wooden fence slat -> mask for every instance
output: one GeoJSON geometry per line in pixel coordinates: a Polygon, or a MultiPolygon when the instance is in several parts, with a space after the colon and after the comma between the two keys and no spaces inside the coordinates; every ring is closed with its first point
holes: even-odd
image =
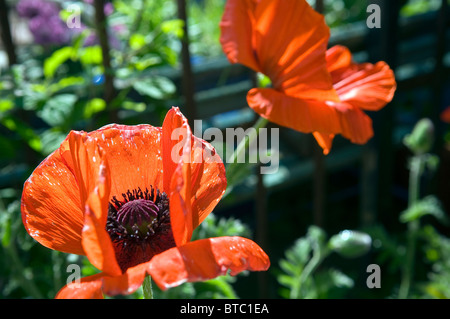
{"type": "Polygon", "coordinates": [[[8,62],[9,66],[17,63],[17,60],[15,46],[12,39],[11,32],[10,23],[8,14],[9,10],[8,6],[5,0],[0,0],[0,30],[2,41],[4,45],[8,58],[8,62]]]}

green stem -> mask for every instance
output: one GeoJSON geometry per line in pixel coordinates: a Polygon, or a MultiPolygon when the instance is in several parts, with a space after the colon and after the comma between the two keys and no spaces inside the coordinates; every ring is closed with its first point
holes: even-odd
{"type": "Polygon", "coordinates": [[[143,293],[144,299],[152,299],[154,298],[152,289],[152,285],[151,276],[147,275],[144,280],[143,285],[143,293]]]}
{"type": "MultiPolygon", "coordinates": [[[[401,299],[406,299],[408,296],[413,275],[414,262],[416,246],[416,237],[420,226],[419,219],[410,221],[407,225],[408,229],[408,241],[406,255],[406,260],[404,265],[402,278],[398,298],[401,299]]],[[[420,190],[420,180],[423,162],[423,157],[420,155],[416,155],[411,160],[409,184],[409,190],[408,207],[412,207],[416,203],[419,198],[420,190]]]]}
{"type": "Polygon", "coordinates": [[[303,296],[303,285],[311,275],[318,267],[326,257],[329,253],[329,249],[322,250],[320,246],[316,244],[313,250],[313,255],[309,261],[304,268],[296,284],[291,291],[290,295],[291,299],[298,299],[303,296]]]}
{"type": "Polygon", "coordinates": [[[227,173],[227,180],[231,181],[238,171],[242,163],[238,163],[238,159],[242,156],[242,153],[246,151],[251,143],[257,138],[259,134],[259,130],[267,125],[268,120],[260,116],[257,122],[253,126],[256,130],[256,134],[250,134],[245,136],[239,143],[237,147],[228,161],[228,164],[226,169],[227,173]]]}

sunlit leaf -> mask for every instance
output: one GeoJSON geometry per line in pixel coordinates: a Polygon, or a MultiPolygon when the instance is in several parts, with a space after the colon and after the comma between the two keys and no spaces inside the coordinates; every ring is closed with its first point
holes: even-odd
{"type": "Polygon", "coordinates": [[[138,50],[145,46],[146,44],[146,39],[144,35],[135,33],[130,36],[129,43],[130,47],[134,50],[138,50]]]}
{"type": "Polygon", "coordinates": [[[42,147],[42,153],[47,155],[48,154],[49,154],[58,148],[63,140],[64,140],[67,134],[57,130],[50,129],[45,131],[40,135],[41,139],[42,147]]]}
{"type": "Polygon", "coordinates": [[[2,246],[5,247],[9,246],[11,241],[11,236],[12,220],[11,215],[7,213],[4,213],[0,215],[0,235],[2,246]]]}
{"type": "Polygon", "coordinates": [[[65,62],[69,59],[71,58],[73,50],[72,47],[64,47],[62,48],[57,50],[48,58],[44,61],[44,74],[46,78],[52,78],[54,75],[57,69],[65,62]]]}
{"type": "Polygon", "coordinates": [[[153,54],[148,54],[137,60],[134,64],[135,68],[140,71],[144,70],[147,68],[160,64],[162,61],[161,57],[153,54]]]}
{"type": "Polygon", "coordinates": [[[97,65],[101,64],[103,60],[101,47],[97,45],[95,46],[91,46],[83,48],[79,50],[79,57],[82,64],[86,65],[90,65],[92,64],[97,65]]]}
{"type": "Polygon", "coordinates": [[[93,116],[95,114],[102,111],[106,108],[106,103],[103,99],[99,98],[96,98],[89,100],[86,104],[84,111],[84,116],[85,118],[89,118],[93,116]]]}
{"type": "Polygon", "coordinates": [[[142,112],[146,110],[147,106],[145,103],[139,103],[131,101],[125,101],[121,104],[124,109],[131,110],[138,112],[142,112]]]}
{"type": "Polygon", "coordinates": [[[43,108],[38,114],[45,122],[51,126],[62,126],[69,117],[73,110],[74,105],[77,99],[77,96],[73,94],[61,94],[56,96],[55,96],[48,100],[43,107],[43,108]]]}
{"type": "Polygon", "coordinates": [[[56,83],[51,86],[51,88],[52,92],[56,92],[63,89],[73,86],[77,85],[81,85],[85,83],[85,82],[84,78],[76,76],[68,76],[70,77],[66,77],[60,80],[56,83]]]}
{"type": "Polygon", "coordinates": [[[139,94],[147,96],[154,99],[159,100],[166,98],[175,93],[176,89],[175,85],[171,80],[166,77],[160,76],[153,76],[146,79],[144,79],[134,82],[133,87],[139,94]]]}
{"type": "Polygon", "coordinates": [[[11,110],[14,106],[13,102],[10,100],[6,100],[6,99],[4,100],[0,100],[0,112],[5,112],[11,110]]]}
{"type": "Polygon", "coordinates": [[[183,30],[184,25],[184,21],[180,19],[175,19],[171,20],[165,21],[161,24],[161,30],[165,33],[174,35],[179,38],[182,38],[184,34],[184,28],[183,30]]]}

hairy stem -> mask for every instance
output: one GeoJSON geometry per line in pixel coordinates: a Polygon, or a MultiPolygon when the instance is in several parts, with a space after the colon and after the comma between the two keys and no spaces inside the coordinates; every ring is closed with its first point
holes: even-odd
{"type": "MultiPolygon", "coordinates": [[[[408,297],[411,285],[413,274],[414,263],[416,244],[416,238],[420,225],[419,220],[413,220],[408,223],[408,239],[406,255],[406,261],[404,265],[401,284],[400,286],[398,298],[401,299],[405,299],[408,297]]],[[[420,180],[423,162],[423,157],[420,155],[416,155],[411,160],[409,184],[409,191],[408,206],[411,207],[416,203],[419,198],[420,190],[420,180]]]]}
{"type": "Polygon", "coordinates": [[[315,244],[313,250],[313,254],[311,258],[304,268],[297,282],[295,287],[291,291],[291,299],[298,299],[304,296],[303,289],[304,291],[304,284],[307,280],[329,254],[329,250],[327,249],[323,250],[319,244],[315,244]]]}
{"type": "Polygon", "coordinates": [[[152,285],[151,276],[147,275],[144,280],[143,285],[143,293],[144,299],[152,299],[154,298],[152,289],[152,285]]]}

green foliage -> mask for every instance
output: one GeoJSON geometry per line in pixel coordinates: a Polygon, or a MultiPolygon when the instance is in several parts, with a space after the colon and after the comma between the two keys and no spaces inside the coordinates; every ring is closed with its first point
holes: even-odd
{"type": "Polygon", "coordinates": [[[390,276],[398,276],[398,272],[404,262],[405,254],[405,247],[403,235],[397,233],[393,234],[386,230],[385,226],[379,225],[375,225],[365,230],[371,237],[373,241],[373,251],[376,255],[375,262],[381,266],[390,276]]]}
{"type": "MultiPolygon", "coordinates": [[[[115,41],[119,41],[121,48],[111,45],[111,63],[114,67],[114,75],[117,79],[116,85],[120,92],[111,103],[105,104],[102,87],[104,72],[101,47],[97,45],[85,45],[88,36],[92,35],[92,29],[87,29],[74,38],[72,43],[49,52],[44,56],[37,55],[31,50],[19,56],[19,63],[0,75],[0,124],[10,132],[10,136],[19,143],[24,143],[36,152],[36,157],[46,156],[50,150],[55,148],[53,142],[59,141],[61,136],[67,134],[70,129],[97,128],[107,123],[107,114],[114,110],[125,110],[118,113],[122,122],[138,118],[141,112],[163,113],[172,103],[167,101],[175,95],[177,88],[169,77],[163,74],[162,67],[174,67],[177,63],[177,47],[176,42],[181,35],[182,25],[176,18],[176,7],[164,1],[135,1],[132,11],[128,1],[114,1],[116,11],[107,19],[111,27],[119,26],[125,31],[121,33],[114,33],[115,41]],[[141,6],[141,11],[133,9],[141,6]]],[[[82,23],[93,25],[91,13],[86,4],[79,2],[83,9],[82,23]]],[[[0,139],[6,150],[22,147],[15,147],[7,139],[0,139]]],[[[7,152],[12,156],[14,152],[7,152]]]]}
{"type": "Polygon", "coordinates": [[[40,254],[40,247],[36,246],[34,241],[25,231],[20,218],[16,218],[20,215],[20,201],[14,199],[17,195],[15,190],[9,189],[3,189],[1,193],[0,204],[0,234],[1,240],[0,253],[1,259],[9,262],[0,264],[0,272],[2,275],[0,278],[0,297],[18,298],[25,297],[39,298],[48,297],[43,291],[50,291],[52,288],[45,279],[48,274],[48,267],[37,273],[34,265],[39,264],[41,265],[50,263],[50,254],[40,254]],[[30,263],[33,259],[33,265],[30,263]]]}
{"type": "Polygon", "coordinates": [[[361,232],[347,230],[333,236],[328,241],[324,230],[316,226],[310,226],[306,235],[296,240],[293,246],[285,251],[285,257],[279,261],[280,272],[277,275],[277,282],[284,287],[280,289],[280,295],[284,298],[288,298],[295,299],[299,298],[304,299],[332,298],[343,294],[345,290],[351,289],[354,285],[353,279],[341,271],[332,267],[326,267],[318,268],[322,263],[333,251],[345,258],[355,258],[361,256],[366,253],[370,247],[370,236],[361,232]]]}
{"type": "Polygon", "coordinates": [[[147,96],[154,99],[161,100],[169,97],[175,93],[176,89],[175,85],[166,77],[160,76],[155,76],[145,79],[139,80],[133,83],[133,87],[139,94],[147,96]]]}
{"type": "Polygon", "coordinates": [[[408,207],[399,214],[399,221],[406,224],[407,228],[405,232],[390,233],[383,227],[379,225],[368,230],[374,241],[376,261],[386,269],[390,278],[402,277],[400,282],[391,283],[392,290],[390,297],[401,298],[448,298],[449,294],[448,285],[448,278],[450,278],[448,259],[450,251],[449,238],[436,231],[436,222],[440,227],[448,225],[448,217],[439,199],[432,194],[422,195],[421,187],[425,173],[434,173],[438,167],[439,159],[436,155],[428,153],[432,145],[431,131],[428,121],[419,121],[411,133],[406,136],[411,142],[408,146],[414,155],[409,159],[408,168],[410,173],[408,186],[409,190],[408,207]],[[418,147],[410,147],[414,144],[418,147]],[[430,216],[434,218],[426,218],[430,216]]]}
{"type": "Polygon", "coordinates": [[[418,121],[411,133],[406,135],[403,141],[406,146],[415,154],[423,154],[428,153],[431,149],[433,145],[434,141],[434,126],[432,120],[425,118],[418,121]]]}
{"type": "Polygon", "coordinates": [[[72,57],[73,51],[72,47],[63,47],[63,48],[56,50],[49,58],[45,59],[43,69],[44,74],[46,78],[52,78],[58,68],[59,67],[65,62],[72,57]]]}
{"type": "Polygon", "coordinates": [[[440,202],[434,195],[430,195],[416,202],[410,207],[408,208],[400,214],[400,221],[405,223],[420,219],[421,218],[426,215],[431,215],[438,219],[443,225],[448,223],[447,217],[445,213],[440,202]]]}
{"type": "Polygon", "coordinates": [[[401,12],[400,12],[402,16],[411,16],[419,14],[424,13],[438,9],[442,1],[438,0],[408,0],[406,4],[402,7],[401,12]]]}
{"type": "Polygon", "coordinates": [[[193,55],[205,57],[214,57],[222,54],[222,49],[219,42],[220,33],[220,29],[217,27],[221,20],[225,4],[225,0],[206,0],[202,1],[193,1],[189,8],[189,33],[192,43],[190,49],[193,55]]]}
{"type": "Polygon", "coordinates": [[[426,225],[423,229],[421,236],[426,242],[423,253],[426,257],[427,262],[432,266],[428,274],[428,281],[420,285],[424,298],[450,299],[450,240],[449,238],[438,233],[435,228],[430,225],[426,225]]]}
{"type": "Polygon", "coordinates": [[[219,218],[212,212],[199,226],[195,231],[193,235],[192,240],[215,237],[230,236],[239,236],[249,238],[253,237],[252,236],[250,229],[247,225],[243,224],[240,220],[232,217],[228,218],[219,218]]]}

